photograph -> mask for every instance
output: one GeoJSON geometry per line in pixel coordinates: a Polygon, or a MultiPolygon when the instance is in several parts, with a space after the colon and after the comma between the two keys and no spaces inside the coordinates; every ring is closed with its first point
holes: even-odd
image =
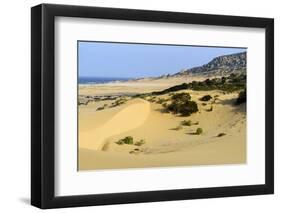
{"type": "Polygon", "coordinates": [[[42,209],[187,200],[274,194],[274,18],[265,18],[248,10],[246,14],[237,13],[221,14],[211,10],[213,3],[205,7],[207,13],[198,13],[189,9],[180,11],[169,7],[169,11],[163,10],[152,10],[122,7],[106,7],[79,5],[44,4],[31,7],[31,111],[31,148],[30,175],[31,179],[30,204],[42,209]]]}
{"type": "Polygon", "coordinates": [[[117,169],[190,166],[247,164],[247,114],[246,110],[247,66],[247,47],[206,46],[197,45],[138,43],[91,41],[78,40],[77,45],[77,116],[78,121],[77,132],[78,137],[77,146],[77,171],[83,171],[117,169]]]}

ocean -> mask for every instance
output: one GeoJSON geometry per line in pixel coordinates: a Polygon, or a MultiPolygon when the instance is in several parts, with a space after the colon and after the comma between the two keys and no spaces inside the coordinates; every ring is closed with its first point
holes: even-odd
{"type": "Polygon", "coordinates": [[[79,84],[101,84],[117,81],[125,81],[130,79],[131,78],[126,78],[110,77],[79,77],[79,84]]]}

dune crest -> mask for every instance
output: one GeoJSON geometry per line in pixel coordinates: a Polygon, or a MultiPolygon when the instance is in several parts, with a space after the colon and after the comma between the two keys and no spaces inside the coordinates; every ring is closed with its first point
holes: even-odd
{"type": "MultiPolygon", "coordinates": [[[[133,129],[137,128],[143,124],[149,116],[151,109],[149,102],[142,99],[134,99],[125,104],[120,111],[111,117],[108,121],[98,128],[85,131],[80,131],[79,138],[83,138],[79,144],[79,147],[92,150],[101,150],[104,144],[106,139],[112,136],[129,131],[133,129]]],[[[96,113],[102,113],[107,114],[109,109],[102,111],[96,113]]]]}

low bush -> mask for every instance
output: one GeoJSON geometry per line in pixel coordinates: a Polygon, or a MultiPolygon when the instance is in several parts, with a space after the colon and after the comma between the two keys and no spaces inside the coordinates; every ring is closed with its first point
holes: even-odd
{"type": "Polygon", "coordinates": [[[148,101],[153,103],[154,102],[156,101],[156,97],[155,96],[151,96],[153,97],[150,97],[147,99],[148,101]]]}
{"type": "Polygon", "coordinates": [[[133,138],[134,137],[128,136],[124,138],[119,140],[116,142],[115,143],[119,145],[125,144],[132,145],[133,143],[133,138]]]}
{"type": "Polygon", "coordinates": [[[158,104],[162,104],[167,101],[167,100],[163,98],[159,98],[156,102],[158,104]]]}
{"type": "Polygon", "coordinates": [[[244,90],[240,92],[236,101],[236,105],[238,105],[246,102],[246,89],[244,89],[244,90]]]}
{"type": "Polygon", "coordinates": [[[111,107],[115,107],[126,103],[127,101],[127,99],[123,98],[121,98],[112,103],[111,107]]]}
{"type": "Polygon", "coordinates": [[[177,85],[161,91],[153,92],[151,93],[154,95],[161,95],[166,94],[172,92],[178,91],[180,90],[189,89],[190,87],[190,85],[186,83],[182,83],[184,84],[177,85]]]}
{"type": "Polygon", "coordinates": [[[168,104],[167,103],[163,103],[162,105],[165,109],[166,108],[168,104]]]}
{"type": "Polygon", "coordinates": [[[246,75],[242,73],[240,74],[232,74],[227,77],[215,78],[211,79],[207,79],[204,81],[193,81],[189,83],[185,83],[171,87],[161,91],[153,92],[150,94],[155,95],[161,95],[178,91],[183,90],[190,89],[200,91],[221,90],[227,92],[232,92],[243,89],[246,87],[246,75]]]}
{"type": "Polygon", "coordinates": [[[196,131],[195,135],[196,134],[197,135],[201,135],[203,133],[203,129],[201,128],[197,128],[196,131]]]}
{"type": "Polygon", "coordinates": [[[116,144],[121,145],[125,144],[129,145],[142,146],[144,143],[145,145],[145,141],[146,140],[142,139],[138,141],[134,142],[134,140],[132,136],[128,136],[126,137],[121,139],[115,142],[116,144]]]}
{"type": "Polygon", "coordinates": [[[198,111],[198,107],[196,102],[192,101],[190,101],[191,97],[189,93],[177,93],[179,94],[174,94],[171,98],[171,103],[167,105],[166,109],[171,112],[175,114],[179,114],[183,116],[188,116],[198,111]]]}
{"type": "Polygon", "coordinates": [[[177,93],[173,95],[172,94],[171,99],[173,101],[188,101],[192,98],[191,97],[189,93],[177,93]]]}
{"type": "Polygon", "coordinates": [[[167,106],[168,111],[173,112],[171,113],[179,114],[183,116],[189,116],[193,113],[197,112],[198,111],[198,107],[196,102],[192,101],[183,101],[181,102],[173,102],[167,106]]]}
{"type": "Polygon", "coordinates": [[[212,96],[208,95],[206,95],[202,97],[198,100],[203,101],[208,101],[212,99],[212,96]]]}
{"type": "Polygon", "coordinates": [[[192,124],[191,120],[185,120],[181,122],[181,125],[186,126],[191,126],[192,124]]]}

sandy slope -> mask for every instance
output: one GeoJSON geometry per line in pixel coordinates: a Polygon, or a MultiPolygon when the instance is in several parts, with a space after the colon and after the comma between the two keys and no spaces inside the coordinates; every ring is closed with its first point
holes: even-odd
{"type": "MultiPolygon", "coordinates": [[[[245,104],[238,106],[232,105],[237,97],[237,93],[225,94],[219,91],[184,91],[190,93],[192,97],[198,104],[199,108],[199,112],[187,117],[183,117],[161,112],[162,107],[161,104],[153,103],[139,99],[134,99],[130,100],[125,104],[117,107],[105,109],[101,111],[94,111],[98,107],[111,101],[104,101],[92,103],[86,106],[81,106],[79,110],[79,169],[84,170],[114,168],[150,167],[161,166],[178,166],[212,164],[233,164],[246,162],[246,108],[245,104]],[[131,136],[136,140],[144,139],[146,142],[143,146],[127,145],[117,145],[115,142],[127,136],[131,136]],[[204,106],[202,101],[197,100],[205,94],[209,94],[214,97],[215,95],[219,96],[215,102],[210,101],[204,106]],[[184,120],[189,120],[200,123],[198,125],[186,126],[179,130],[174,129],[184,120]],[[193,134],[199,126],[205,131],[202,135],[195,135],[193,134]],[[216,137],[220,133],[224,133],[227,135],[220,137],[216,137]],[[214,110],[210,110],[212,104],[214,110]]],[[[132,86],[126,87],[124,85],[123,92],[131,91],[132,86]]],[[[114,92],[116,88],[108,86],[107,91],[114,92]]],[[[96,93],[98,89],[95,87],[92,92],[96,93]]],[[[169,98],[165,95],[158,98],[169,98]]]]}
{"type": "Polygon", "coordinates": [[[135,99],[126,104],[113,108],[98,112],[97,111],[87,112],[83,112],[86,110],[80,110],[79,114],[82,127],[79,126],[79,147],[94,150],[99,150],[103,147],[105,140],[109,137],[123,133],[131,130],[137,128],[142,125],[150,114],[150,103],[144,100],[140,99],[135,99]],[[84,117],[87,117],[88,125],[85,125],[83,121],[85,120],[84,117]],[[96,121],[97,125],[91,125],[92,121],[96,121]],[[98,115],[103,121],[102,123],[98,119],[98,115]]]}

